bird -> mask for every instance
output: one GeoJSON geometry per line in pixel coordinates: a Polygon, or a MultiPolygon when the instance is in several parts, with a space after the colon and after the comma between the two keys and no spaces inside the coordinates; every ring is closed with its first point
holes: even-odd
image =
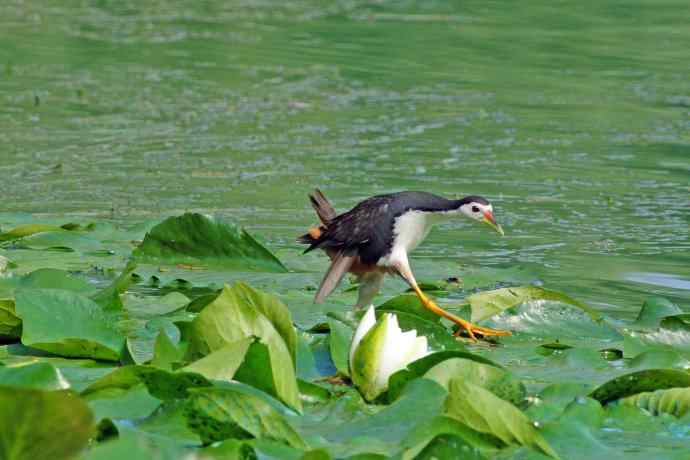
{"type": "Polygon", "coordinates": [[[488,200],[480,196],[471,195],[457,200],[449,199],[427,192],[415,191],[405,191],[374,196],[360,202],[347,212],[338,214],[330,202],[318,188],[308,197],[320,221],[297,240],[308,246],[304,253],[317,249],[323,250],[330,258],[331,263],[316,292],[313,302],[320,303],[335,289],[346,274],[351,273],[357,277],[359,286],[358,297],[355,308],[364,308],[371,304],[381,287],[386,273],[401,277],[413,290],[425,308],[459,326],[457,333],[463,330],[475,341],[478,334],[483,337],[511,335],[509,331],[496,330],[476,325],[441,308],[421,290],[411,269],[408,256],[427,236],[434,224],[460,215],[486,224],[500,234],[504,234],[502,227],[495,220],[492,206],[488,200]]]}

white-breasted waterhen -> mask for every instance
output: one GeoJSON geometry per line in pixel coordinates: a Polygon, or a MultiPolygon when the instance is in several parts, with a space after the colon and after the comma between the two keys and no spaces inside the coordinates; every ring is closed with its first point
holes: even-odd
{"type": "Polygon", "coordinates": [[[323,249],[332,261],[316,293],[315,302],[320,303],[336,288],[345,273],[354,273],[359,278],[359,293],[356,307],[367,307],[378,292],[386,273],[399,275],[408,283],[427,309],[459,325],[474,340],[476,335],[487,336],[499,336],[510,335],[509,331],[500,331],[478,326],[442,309],[419,288],[409,264],[408,253],[417,247],[425,238],[434,224],[446,218],[461,215],[487,224],[502,235],[503,231],[494,219],[492,206],[484,197],[470,196],[457,200],[450,200],[430,193],[408,191],[375,196],[362,201],[349,211],[339,215],[323,194],[317,189],[309,198],[322,224],[309,229],[298,241],[309,246],[305,252],[317,249],[323,249]]]}

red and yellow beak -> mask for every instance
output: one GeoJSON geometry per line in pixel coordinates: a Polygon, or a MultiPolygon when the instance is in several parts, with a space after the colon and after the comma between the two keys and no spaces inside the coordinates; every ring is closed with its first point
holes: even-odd
{"type": "Polygon", "coordinates": [[[504,236],[504,232],[502,228],[495,220],[492,211],[488,210],[484,212],[484,217],[482,221],[491,227],[502,236],[504,236]]]}

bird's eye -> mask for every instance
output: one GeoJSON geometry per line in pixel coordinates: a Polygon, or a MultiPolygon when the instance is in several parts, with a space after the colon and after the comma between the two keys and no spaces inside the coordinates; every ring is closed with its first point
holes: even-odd
{"type": "Polygon", "coordinates": [[[478,209],[480,208],[476,206],[472,206],[471,210],[473,211],[471,212],[477,213],[481,210],[478,209]]]}

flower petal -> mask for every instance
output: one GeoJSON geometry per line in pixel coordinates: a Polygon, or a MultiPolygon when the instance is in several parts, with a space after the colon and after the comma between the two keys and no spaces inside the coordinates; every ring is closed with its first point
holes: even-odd
{"type": "Polygon", "coordinates": [[[351,343],[350,351],[349,355],[350,363],[352,363],[353,357],[355,353],[356,349],[359,345],[362,339],[376,323],[375,309],[373,305],[370,305],[361,320],[356,330],[351,343]]]}

